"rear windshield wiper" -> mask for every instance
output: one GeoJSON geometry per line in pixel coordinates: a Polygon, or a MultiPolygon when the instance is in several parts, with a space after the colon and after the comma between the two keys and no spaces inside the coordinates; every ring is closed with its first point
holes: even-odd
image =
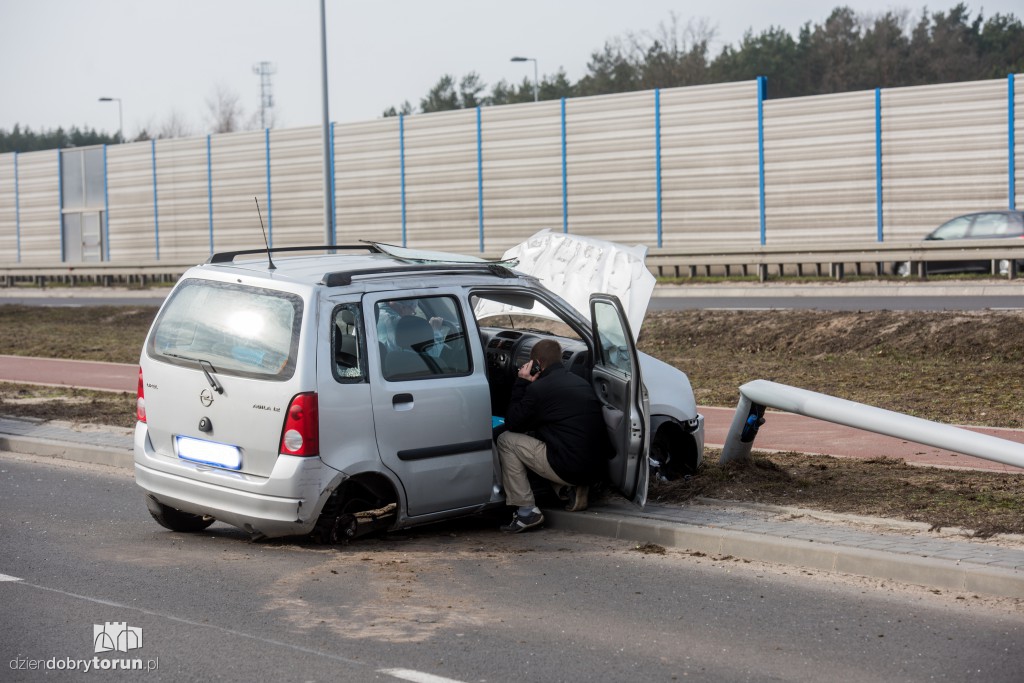
{"type": "Polygon", "coordinates": [[[216,371],[213,365],[207,360],[196,358],[170,352],[164,352],[163,355],[177,358],[197,363],[211,386],[218,394],[223,394],[224,390],[223,388],[213,375],[216,371]]]}

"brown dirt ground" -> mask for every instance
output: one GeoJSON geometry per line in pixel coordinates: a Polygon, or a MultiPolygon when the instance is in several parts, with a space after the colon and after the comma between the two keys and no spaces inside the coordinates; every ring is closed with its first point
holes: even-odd
{"type": "Polygon", "coordinates": [[[52,387],[0,382],[0,415],[47,420],[57,420],[81,423],[103,424],[124,427],[135,427],[136,394],[84,390],[60,387],[52,387]]]}
{"type": "Polygon", "coordinates": [[[1024,534],[1024,475],[954,470],[910,465],[899,459],[885,457],[865,460],[787,453],[757,454],[747,463],[717,464],[719,451],[709,450],[705,467],[695,477],[670,482],[654,481],[650,487],[649,501],[676,503],[702,497],[825,510],[832,512],[891,518],[927,523],[934,529],[958,527],[972,530],[981,537],[1002,533],[1024,534]]]}

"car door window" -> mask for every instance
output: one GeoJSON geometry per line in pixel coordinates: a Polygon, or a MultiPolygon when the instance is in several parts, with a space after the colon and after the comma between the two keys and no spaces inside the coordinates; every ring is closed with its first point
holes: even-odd
{"type": "Polygon", "coordinates": [[[383,376],[390,381],[397,381],[469,374],[471,370],[469,353],[464,334],[465,326],[458,302],[451,296],[397,298],[375,303],[374,310],[383,376]]]}
{"type": "Polygon", "coordinates": [[[1005,235],[1007,233],[1009,226],[1006,214],[991,213],[977,215],[974,220],[972,225],[971,236],[975,238],[998,237],[1005,235]]]}
{"type": "Polygon", "coordinates": [[[630,341],[626,337],[626,333],[621,324],[620,318],[613,305],[603,302],[596,302],[593,307],[595,318],[595,326],[598,331],[599,338],[598,342],[600,359],[605,366],[614,368],[628,375],[633,375],[633,370],[629,345],[630,341]]]}
{"type": "Polygon", "coordinates": [[[1015,236],[1024,236],[1024,214],[1020,213],[1012,213],[1008,215],[1008,235],[1015,236]]]}
{"type": "Polygon", "coordinates": [[[343,383],[366,382],[364,335],[361,314],[358,304],[346,303],[335,308],[332,315],[332,340],[333,374],[336,380],[343,383]]]}
{"type": "Polygon", "coordinates": [[[954,239],[961,239],[966,237],[970,223],[970,217],[963,216],[952,220],[944,224],[938,228],[930,235],[929,239],[941,240],[954,239]]]}

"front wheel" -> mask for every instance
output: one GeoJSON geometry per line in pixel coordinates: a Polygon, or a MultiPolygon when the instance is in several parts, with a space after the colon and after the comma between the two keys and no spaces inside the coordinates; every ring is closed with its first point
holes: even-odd
{"type": "Polygon", "coordinates": [[[208,527],[215,521],[213,517],[188,513],[162,504],[148,496],[146,500],[150,514],[158,524],[172,531],[188,533],[202,531],[208,527]]]}
{"type": "Polygon", "coordinates": [[[657,430],[651,444],[649,461],[652,468],[652,478],[670,481],[687,477],[696,474],[700,459],[693,446],[691,438],[683,434],[679,429],[669,425],[665,425],[657,430]]]}

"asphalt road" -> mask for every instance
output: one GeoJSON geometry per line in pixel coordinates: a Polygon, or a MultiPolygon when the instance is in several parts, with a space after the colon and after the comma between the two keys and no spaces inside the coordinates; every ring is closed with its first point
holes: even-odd
{"type": "Polygon", "coordinates": [[[1020,680],[1024,620],[1021,605],[900,588],[863,580],[824,578],[809,572],[669,551],[665,555],[640,553],[628,543],[549,530],[505,537],[482,520],[440,525],[332,549],[285,541],[255,544],[220,523],[197,535],[170,533],[152,522],[129,475],[114,470],[1,455],[0,470],[0,574],[11,580],[0,580],[0,680],[67,679],[62,673],[19,669],[34,663],[136,659],[156,670],[104,673],[118,680],[132,680],[533,681],[764,680],[821,681],[1020,680]],[[109,622],[143,629],[143,647],[126,652],[94,654],[94,626],[109,622]]]}

